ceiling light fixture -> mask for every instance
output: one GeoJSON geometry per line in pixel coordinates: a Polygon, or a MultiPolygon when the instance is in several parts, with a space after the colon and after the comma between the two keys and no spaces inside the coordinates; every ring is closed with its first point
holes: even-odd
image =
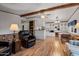
{"type": "Polygon", "coordinates": [[[40,18],[45,19],[45,16],[43,15],[40,16],[42,17],[40,18]]]}
{"type": "Polygon", "coordinates": [[[43,12],[41,12],[37,14],[39,15],[41,19],[45,19],[47,17],[47,13],[43,12]]]}

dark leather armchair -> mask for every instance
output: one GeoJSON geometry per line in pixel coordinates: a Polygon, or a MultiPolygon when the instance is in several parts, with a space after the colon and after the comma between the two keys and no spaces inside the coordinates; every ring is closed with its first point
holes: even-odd
{"type": "Polygon", "coordinates": [[[19,39],[21,40],[21,44],[24,48],[28,48],[32,47],[35,43],[36,40],[34,36],[29,33],[29,31],[25,30],[21,31],[19,33],[19,39]]]}
{"type": "Polygon", "coordinates": [[[5,41],[0,41],[0,56],[7,56],[11,55],[11,42],[5,41]]]}

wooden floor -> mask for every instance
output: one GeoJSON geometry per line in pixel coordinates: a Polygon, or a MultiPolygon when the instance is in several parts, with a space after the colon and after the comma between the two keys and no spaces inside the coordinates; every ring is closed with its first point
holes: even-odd
{"type": "Polygon", "coordinates": [[[37,41],[35,45],[35,46],[32,47],[27,49],[24,48],[19,52],[12,56],[65,56],[69,55],[67,47],[66,48],[65,44],[62,44],[60,40],[58,38],[54,37],[48,37],[47,39],[43,40],[37,40],[37,41]]]}

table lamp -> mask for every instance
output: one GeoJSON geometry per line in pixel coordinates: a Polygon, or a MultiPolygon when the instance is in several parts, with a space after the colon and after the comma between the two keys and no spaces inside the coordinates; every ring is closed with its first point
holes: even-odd
{"type": "Polygon", "coordinates": [[[75,28],[79,29],[79,24],[78,22],[75,26],[75,28]]]}
{"type": "Polygon", "coordinates": [[[18,31],[19,30],[18,25],[19,24],[11,24],[10,29],[12,32],[13,30],[13,40],[15,40],[15,35],[16,31],[18,31]]]}

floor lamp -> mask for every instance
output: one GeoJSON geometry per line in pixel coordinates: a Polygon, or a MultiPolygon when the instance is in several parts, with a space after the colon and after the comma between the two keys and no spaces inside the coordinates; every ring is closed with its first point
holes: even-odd
{"type": "Polygon", "coordinates": [[[12,54],[13,52],[15,55],[16,50],[15,52],[15,46],[16,36],[15,38],[16,34],[16,31],[20,30],[18,29],[18,25],[16,24],[11,24],[10,29],[12,32],[13,30],[13,34],[12,45],[12,54]]]}

